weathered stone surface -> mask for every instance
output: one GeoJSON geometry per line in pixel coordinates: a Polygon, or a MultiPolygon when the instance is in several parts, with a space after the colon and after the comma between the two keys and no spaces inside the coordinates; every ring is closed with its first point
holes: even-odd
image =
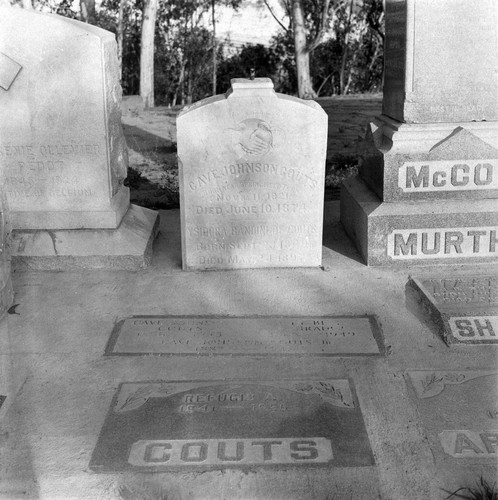
{"type": "Polygon", "coordinates": [[[423,277],[410,277],[410,285],[418,292],[419,300],[434,322],[446,342],[459,342],[469,344],[498,343],[498,275],[467,275],[454,273],[443,276],[423,277]]]}
{"type": "Polygon", "coordinates": [[[498,120],[498,83],[496,72],[498,68],[497,36],[498,4],[493,0],[386,0],[386,40],[383,114],[402,122],[412,123],[449,122],[454,123],[487,120],[498,120]]]}
{"type": "Polygon", "coordinates": [[[370,124],[367,132],[360,175],[369,186],[384,202],[459,199],[498,198],[498,125],[492,122],[466,123],[461,126],[450,124],[403,124],[382,116],[370,124]]]}
{"type": "Polygon", "coordinates": [[[20,9],[2,8],[0,18],[0,78],[4,89],[0,93],[0,109],[3,118],[0,123],[0,160],[5,170],[5,186],[14,229],[52,229],[117,228],[129,205],[129,190],[123,184],[127,167],[127,153],[120,120],[120,105],[121,93],[114,35],[91,25],[53,15],[20,9]]]}
{"type": "Polygon", "coordinates": [[[463,466],[467,467],[478,465],[498,467],[498,372],[494,370],[438,370],[428,371],[410,370],[407,375],[413,389],[412,394],[435,456],[437,462],[448,462],[454,467],[463,466]]]}
{"type": "Polygon", "coordinates": [[[12,265],[17,270],[25,269],[63,271],[83,269],[115,269],[138,270],[146,267],[151,263],[153,240],[157,234],[159,219],[157,212],[131,204],[118,229],[53,230],[24,231],[20,230],[13,231],[12,238],[12,265]]]}
{"type": "Polygon", "coordinates": [[[327,128],[327,116],[318,104],[275,93],[270,79],[260,78],[253,80],[232,79],[232,89],[224,96],[217,96],[198,102],[178,116],[178,148],[180,181],[183,269],[216,269],[270,267],[307,267],[320,265],[322,253],[323,197],[327,128]]]}
{"type": "Polygon", "coordinates": [[[106,350],[107,355],[170,354],[214,355],[322,355],[326,356],[363,355],[378,355],[384,350],[380,329],[374,317],[370,316],[355,317],[325,316],[303,317],[276,316],[270,317],[155,316],[137,316],[123,320],[117,324],[106,350]]]}
{"type": "Polygon", "coordinates": [[[107,472],[129,470],[150,471],[191,470],[202,471],[214,469],[268,467],[331,467],[374,466],[374,461],[362,416],[351,382],[345,379],[329,380],[304,380],[256,381],[245,380],[223,381],[145,382],[121,384],[113,400],[90,463],[90,468],[97,472],[107,472]]]}
{"type": "Polygon", "coordinates": [[[416,203],[405,203],[401,202],[383,203],[361,180],[355,179],[344,184],[341,196],[341,220],[348,235],[355,243],[366,263],[373,266],[390,265],[435,264],[443,262],[464,263],[498,262],[498,214],[496,210],[496,200],[490,199],[461,201],[447,200],[443,203],[436,201],[431,201],[416,203]]]}

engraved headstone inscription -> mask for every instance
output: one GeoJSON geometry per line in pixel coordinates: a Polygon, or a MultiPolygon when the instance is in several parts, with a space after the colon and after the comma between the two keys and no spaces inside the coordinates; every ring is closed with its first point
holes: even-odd
{"type": "Polygon", "coordinates": [[[346,183],[341,196],[341,219],[348,235],[352,238],[368,265],[438,264],[442,262],[463,263],[497,261],[498,215],[495,204],[498,192],[498,81],[494,75],[498,66],[496,46],[498,42],[498,3],[493,0],[386,0],[385,82],[383,100],[383,114],[370,124],[364,141],[363,160],[359,177],[346,183]]]}
{"type": "Polygon", "coordinates": [[[275,93],[272,81],[264,77],[252,80],[234,79],[227,94],[206,99],[195,104],[180,114],[177,120],[180,187],[182,252],[183,269],[222,269],[276,267],[309,267],[321,265],[322,252],[323,198],[327,132],[327,115],[317,103],[275,93]]]}
{"type": "Polygon", "coordinates": [[[420,302],[436,325],[446,343],[455,342],[469,344],[483,344],[498,343],[498,275],[464,275],[455,273],[442,276],[420,277],[410,276],[409,285],[417,292],[420,302]]]}
{"type": "Polygon", "coordinates": [[[410,393],[416,405],[434,455],[438,469],[447,468],[464,481],[466,477],[470,480],[475,480],[477,468],[483,478],[496,478],[498,471],[498,370],[410,370],[407,374],[407,380],[411,389],[410,393]]]}
{"type": "Polygon", "coordinates": [[[178,316],[135,316],[121,321],[116,325],[106,349],[106,355],[144,355],[148,354],[165,355],[267,355],[280,356],[293,355],[328,356],[381,355],[385,351],[380,329],[375,317],[371,316],[325,316],[303,317],[276,316],[254,317],[178,316]]]}
{"type": "Polygon", "coordinates": [[[129,205],[129,188],[124,186],[128,162],[126,145],[121,126],[121,94],[115,37],[111,33],[91,25],[59,16],[0,6],[0,113],[0,161],[5,171],[5,190],[11,213],[14,240],[12,245],[14,264],[22,262],[31,267],[45,264],[51,269],[74,262],[77,267],[109,267],[132,266],[143,267],[156,216],[155,212],[129,205]]]}
{"type": "Polygon", "coordinates": [[[133,471],[203,471],[213,469],[276,467],[363,467],[374,466],[374,460],[359,405],[351,382],[345,379],[323,380],[302,380],[278,381],[178,381],[122,383],[112,402],[90,462],[90,468],[96,472],[133,471]]]}

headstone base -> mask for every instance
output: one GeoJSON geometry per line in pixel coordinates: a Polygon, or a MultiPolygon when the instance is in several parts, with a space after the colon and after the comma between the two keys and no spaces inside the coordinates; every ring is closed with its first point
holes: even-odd
{"type": "Polygon", "coordinates": [[[490,199],[384,203],[358,178],[343,184],[341,195],[341,221],[348,235],[353,241],[367,265],[376,266],[443,264],[482,263],[498,262],[498,214],[496,210],[496,200],[490,199]]]}
{"type": "Polygon", "coordinates": [[[84,269],[140,270],[147,267],[151,262],[153,241],[158,232],[159,222],[158,212],[131,204],[118,229],[44,230],[14,230],[12,234],[12,267],[17,270],[29,269],[34,270],[66,271],[84,269]]]}
{"type": "Polygon", "coordinates": [[[31,229],[32,230],[56,230],[60,228],[69,229],[79,229],[83,228],[100,229],[115,229],[119,226],[129,207],[129,200],[130,196],[128,187],[122,187],[107,204],[96,210],[73,210],[31,211],[11,210],[11,219],[12,227],[21,230],[31,229]]]}
{"type": "Polygon", "coordinates": [[[427,123],[421,124],[412,124],[402,123],[382,115],[375,118],[368,126],[362,153],[363,159],[360,176],[373,191],[385,202],[414,202],[434,200],[477,199],[498,198],[498,182],[496,172],[498,168],[498,122],[427,123]]]}

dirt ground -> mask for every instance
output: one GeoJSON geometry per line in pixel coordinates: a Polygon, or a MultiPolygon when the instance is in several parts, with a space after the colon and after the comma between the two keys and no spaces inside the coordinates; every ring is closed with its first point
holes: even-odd
{"type": "MultiPolygon", "coordinates": [[[[151,110],[141,110],[139,98],[132,96],[123,98],[123,114],[122,123],[128,146],[130,167],[127,182],[131,190],[131,202],[145,207],[157,209],[176,208],[179,203],[176,151],[176,117],[182,108],[157,107],[151,110]]],[[[371,118],[381,113],[382,98],[379,94],[321,98],[317,100],[329,116],[326,179],[326,199],[335,199],[338,195],[340,182],[349,176],[355,175],[359,149],[366,126],[371,118]]]]}

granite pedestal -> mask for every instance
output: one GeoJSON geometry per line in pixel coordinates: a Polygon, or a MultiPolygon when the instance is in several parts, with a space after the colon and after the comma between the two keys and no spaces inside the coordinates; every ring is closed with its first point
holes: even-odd
{"type": "Polygon", "coordinates": [[[437,2],[422,0],[388,0],[386,8],[385,84],[384,89],[383,114],[369,125],[363,147],[359,178],[346,184],[341,197],[341,220],[347,233],[355,243],[367,265],[445,264],[492,262],[498,261],[496,246],[498,230],[498,216],[496,208],[498,193],[498,119],[497,107],[498,81],[489,73],[498,66],[496,51],[497,29],[498,6],[495,2],[448,0],[437,2]],[[478,44],[467,42],[478,39],[478,44]]]}

